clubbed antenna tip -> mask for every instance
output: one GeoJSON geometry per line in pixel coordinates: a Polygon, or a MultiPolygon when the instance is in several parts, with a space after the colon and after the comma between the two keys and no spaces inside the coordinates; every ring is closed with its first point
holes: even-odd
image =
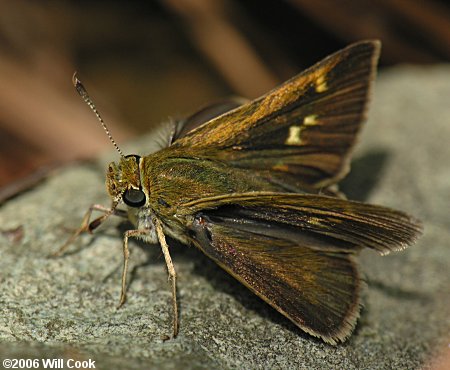
{"type": "Polygon", "coordinates": [[[91,99],[85,88],[77,76],[77,72],[74,72],[72,78],[72,82],[74,86],[78,93],[84,101],[91,109],[95,114],[98,120],[102,126],[106,133],[109,139],[115,148],[119,153],[121,157],[125,157],[123,153],[113,138],[108,128],[104,122],[95,105],[91,99]]]}

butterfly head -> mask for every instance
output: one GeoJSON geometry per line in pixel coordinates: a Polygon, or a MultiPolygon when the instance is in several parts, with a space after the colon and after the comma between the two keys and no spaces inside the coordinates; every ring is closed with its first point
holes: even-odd
{"type": "Polygon", "coordinates": [[[146,204],[147,197],[142,188],[140,176],[140,167],[141,157],[134,155],[130,155],[121,157],[118,163],[112,162],[108,167],[106,179],[106,184],[107,190],[114,203],[118,203],[122,201],[128,206],[138,208],[146,204]]]}

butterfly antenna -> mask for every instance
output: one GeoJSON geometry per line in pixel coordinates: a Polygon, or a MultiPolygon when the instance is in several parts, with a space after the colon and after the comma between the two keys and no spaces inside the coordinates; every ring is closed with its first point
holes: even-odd
{"type": "Polygon", "coordinates": [[[108,128],[102,118],[95,105],[91,99],[85,88],[77,76],[77,72],[75,72],[72,78],[72,82],[78,93],[84,101],[91,109],[95,114],[98,120],[102,126],[106,133],[109,139],[115,148],[119,153],[121,157],[125,157],[123,153],[113,138],[108,128]]]}

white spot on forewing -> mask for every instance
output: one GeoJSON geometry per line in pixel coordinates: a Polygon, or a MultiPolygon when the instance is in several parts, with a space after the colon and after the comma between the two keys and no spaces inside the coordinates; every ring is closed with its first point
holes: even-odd
{"type": "Polygon", "coordinates": [[[317,93],[321,93],[327,90],[328,88],[325,75],[320,75],[317,79],[315,83],[316,87],[316,91],[317,93]]]}
{"type": "Polygon", "coordinates": [[[316,125],[317,123],[317,115],[315,114],[311,114],[313,115],[309,115],[304,118],[303,123],[304,125],[308,126],[316,125]]]}
{"type": "Polygon", "coordinates": [[[286,145],[301,145],[301,132],[302,128],[299,126],[293,126],[289,127],[289,133],[288,137],[285,142],[286,145]]]}

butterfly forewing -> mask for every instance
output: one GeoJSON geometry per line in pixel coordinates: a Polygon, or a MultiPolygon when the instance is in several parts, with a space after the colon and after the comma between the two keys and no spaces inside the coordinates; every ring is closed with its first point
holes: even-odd
{"type": "Polygon", "coordinates": [[[211,104],[201,109],[185,119],[181,120],[177,122],[174,134],[172,138],[172,142],[184,137],[191,131],[192,131],[203,124],[213,119],[242,105],[248,101],[242,98],[230,98],[228,99],[211,104]]]}
{"type": "Polygon", "coordinates": [[[175,146],[203,147],[213,147],[221,150],[208,151],[208,156],[228,163],[232,166],[266,172],[267,180],[285,184],[288,190],[302,189],[302,184],[308,187],[321,188],[335,183],[345,175],[348,170],[348,157],[365,116],[370,88],[374,75],[379,53],[380,45],[378,41],[367,41],[354,44],[328,57],[259,99],[244,105],[208,122],[174,143],[175,146]]]}

